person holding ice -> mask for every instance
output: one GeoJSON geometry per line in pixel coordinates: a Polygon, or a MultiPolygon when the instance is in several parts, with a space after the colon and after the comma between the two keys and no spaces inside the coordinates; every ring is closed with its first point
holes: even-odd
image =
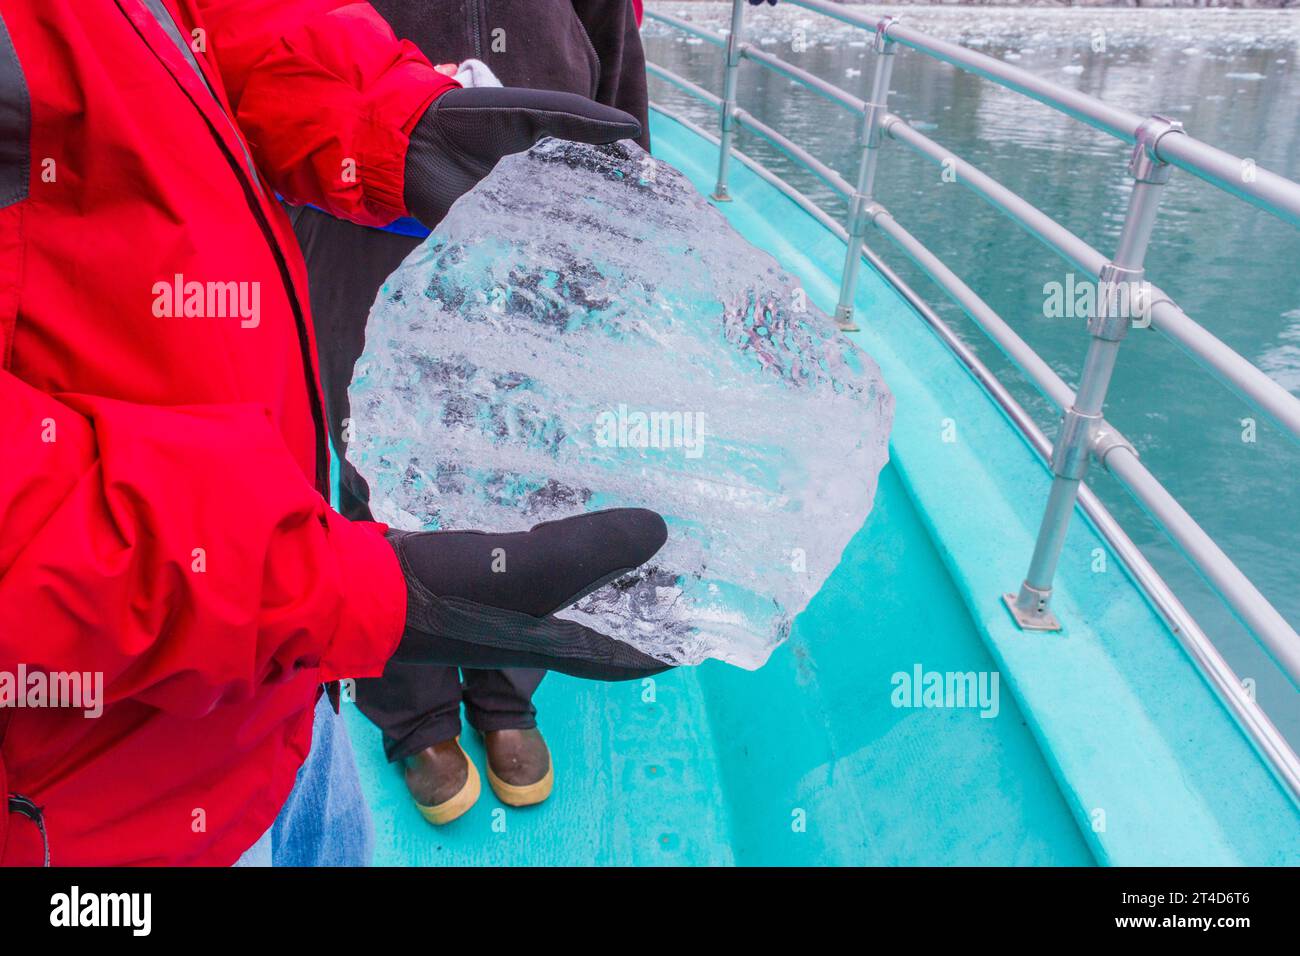
{"type": "Polygon", "coordinates": [[[365,863],[367,815],[325,684],[380,674],[390,656],[447,666],[542,667],[600,679],[638,678],[664,665],[592,630],[549,616],[601,582],[648,560],[666,539],[662,518],[639,508],[595,513],[520,534],[389,534],[382,525],[348,520],[328,506],[329,456],[304,263],[276,194],[369,226],[445,208],[507,155],[550,135],[599,144],[641,134],[636,118],[575,93],[463,88],[393,31],[368,3],[324,0],[0,0],[0,492],[0,670],[91,671],[104,675],[104,712],[94,720],[69,709],[0,709],[0,862],[10,865],[365,863]],[[152,289],[179,282],[185,301],[159,314],[152,289]],[[220,307],[230,289],[257,305],[256,321],[220,307]],[[492,573],[491,551],[507,548],[508,572],[492,573]]]}

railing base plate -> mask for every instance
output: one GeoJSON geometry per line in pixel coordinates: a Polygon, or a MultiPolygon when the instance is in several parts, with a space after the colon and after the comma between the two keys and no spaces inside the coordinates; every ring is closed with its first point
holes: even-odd
{"type": "Polygon", "coordinates": [[[1003,593],[1003,600],[1016,623],[1022,630],[1033,631],[1054,632],[1063,630],[1061,624],[1051,611],[1047,610],[1040,614],[1035,615],[1021,609],[1017,604],[1017,595],[1010,593],[1003,593]]]}

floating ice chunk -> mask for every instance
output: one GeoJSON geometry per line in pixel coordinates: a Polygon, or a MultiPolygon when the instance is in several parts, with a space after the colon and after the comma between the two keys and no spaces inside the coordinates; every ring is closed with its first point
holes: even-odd
{"type": "Polygon", "coordinates": [[[596,148],[552,140],[501,162],[490,176],[454,205],[444,222],[386,281],[370,314],[366,347],[351,384],[353,434],[346,455],[369,483],[375,516],[399,528],[517,530],[550,519],[611,506],[646,506],[666,515],[669,541],[650,565],[591,594],[560,616],[590,624],[667,662],[691,664],[714,656],[752,669],[762,664],[836,565],[871,508],[892,418],[892,398],[872,360],[843,336],[774,260],[742,239],[681,174],[628,143],[596,148]]]}

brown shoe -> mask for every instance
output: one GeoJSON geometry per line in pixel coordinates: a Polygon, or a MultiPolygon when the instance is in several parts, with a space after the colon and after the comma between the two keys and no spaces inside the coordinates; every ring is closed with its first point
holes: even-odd
{"type": "Polygon", "coordinates": [[[480,796],[481,784],[477,769],[460,745],[458,737],[425,749],[404,759],[404,774],[406,785],[414,800],[419,811],[429,823],[442,826],[461,816],[471,808],[480,796]]]}
{"type": "Polygon", "coordinates": [[[488,776],[491,787],[501,801],[510,806],[527,806],[544,802],[552,792],[554,775],[549,751],[540,731],[533,728],[490,731],[483,735],[488,762],[488,776]]]}

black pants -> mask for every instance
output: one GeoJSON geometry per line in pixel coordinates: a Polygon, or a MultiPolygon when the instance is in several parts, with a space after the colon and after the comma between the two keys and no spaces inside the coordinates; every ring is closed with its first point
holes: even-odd
{"type": "MultiPolygon", "coordinates": [[[[294,228],[308,265],[310,299],[315,322],[318,357],[330,438],[342,459],[339,511],[352,520],[369,520],[368,487],[345,457],[344,424],[350,416],[347,388],[364,345],[366,318],[381,284],[421,240],[358,226],[305,207],[290,210],[294,228]]],[[[392,762],[459,735],[461,730],[460,707],[463,700],[470,724],[482,732],[536,727],[532,695],[546,673],[542,670],[473,670],[390,662],[381,677],[356,680],[356,702],[363,713],[383,731],[385,753],[392,762]]]]}

